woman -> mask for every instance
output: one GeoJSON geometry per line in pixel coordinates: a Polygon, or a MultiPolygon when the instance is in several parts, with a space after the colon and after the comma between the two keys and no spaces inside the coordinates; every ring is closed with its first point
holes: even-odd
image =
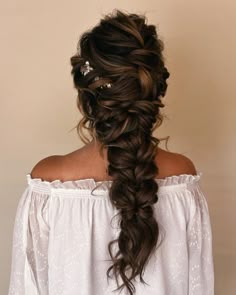
{"type": "Polygon", "coordinates": [[[17,209],[13,240],[11,276],[9,294],[46,294],[87,295],[124,294],[153,295],[214,294],[214,280],[211,227],[207,203],[199,183],[202,172],[197,171],[192,161],[183,155],[166,151],[158,147],[160,141],[151,134],[164,121],[160,109],[165,105],[160,101],[166,92],[169,73],[165,66],[162,53],[164,45],[157,35],[155,25],[147,25],[144,15],[130,14],[117,10],[112,14],[106,15],[97,26],[83,34],[79,40],[78,53],[71,57],[72,72],[74,85],[78,92],[78,106],[84,117],[77,127],[80,136],[85,145],[80,149],[66,155],[48,157],[40,161],[27,176],[28,185],[22,196],[17,209]],[[87,129],[93,140],[88,140],[83,134],[82,128],[87,129]]]}

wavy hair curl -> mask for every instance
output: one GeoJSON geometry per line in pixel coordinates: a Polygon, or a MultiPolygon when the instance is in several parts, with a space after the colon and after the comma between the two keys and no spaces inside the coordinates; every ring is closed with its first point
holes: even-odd
{"type": "Polygon", "coordinates": [[[135,287],[132,281],[138,275],[142,283],[146,283],[143,279],[143,273],[146,266],[157,245],[159,234],[159,227],[153,213],[153,206],[158,200],[158,184],[155,180],[159,170],[155,162],[155,158],[160,140],[152,135],[153,131],[163,122],[163,116],[159,110],[164,106],[160,98],[165,96],[167,85],[166,81],[170,75],[164,64],[164,58],[162,54],[164,47],[163,43],[157,35],[155,26],[146,24],[146,16],[116,10],[104,16],[96,26],[82,34],[77,46],[78,52],[70,58],[74,85],[78,92],[77,106],[84,116],[77,125],[77,130],[83,142],[89,142],[84,135],[82,129],[88,130],[91,136],[95,135],[101,144],[101,150],[107,146],[108,173],[113,179],[109,192],[109,196],[112,203],[118,210],[120,218],[120,230],[118,238],[108,243],[108,249],[113,263],[108,269],[106,274],[110,278],[109,274],[112,269],[117,283],[119,274],[123,282],[116,290],[126,287],[131,295],[135,292],[135,287]],[[94,70],[83,76],[79,70],[87,59],[94,70]],[[112,254],[112,246],[115,242],[119,246],[116,254],[112,254]],[[100,87],[105,83],[112,83],[112,88],[100,87]],[[95,76],[101,77],[96,81],[95,76]]]}

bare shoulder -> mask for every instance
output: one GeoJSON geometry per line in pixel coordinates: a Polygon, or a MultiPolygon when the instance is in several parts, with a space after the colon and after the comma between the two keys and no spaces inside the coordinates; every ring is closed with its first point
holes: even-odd
{"type": "Polygon", "coordinates": [[[83,152],[86,149],[81,148],[67,154],[61,155],[52,155],[42,159],[33,167],[30,174],[32,178],[39,178],[43,180],[50,181],[59,180],[63,182],[68,180],[72,180],[81,178],[84,178],[83,171],[85,170],[89,157],[90,156],[83,152]]]}
{"type": "Polygon", "coordinates": [[[188,157],[182,154],[176,153],[175,154],[176,162],[177,166],[178,164],[179,174],[189,174],[196,175],[197,173],[196,168],[192,160],[188,157]]]}
{"type": "Polygon", "coordinates": [[[159,178],[164,178],[168,176],[186,174],[196,175],[197,173],[195,166],[192,160],[188,157],[182,154],[178,153],[171,152],[161,149],[159,151],[159,158],[157,158],[157,165],[159,169],[159,178]]]}
{"type": "MultiPolygon", "coordinates": [[[[57,179],[64,181],[72,179],[88,178],[101,179],[100,174],[104,176],[104,163],[100,161],[94,162],[93,157],[91,157],[91,149],[86,150],[84,147],[84,149],[80,149],[66,155],[53,155],[45,158],[39,161],[33,168],[30,174],[32,178],[39,178],[43,180],[50,181],[57,179]]],[[[169,176],[176,175],[187,174],[196,175],[197,173],[195,166],[192,160],[186,156],[182,154],[171,152],[158,148],[159,151],[157,155],[156,161],[159,171],[157,178],[164,178],[169,176]]]]}
{"type": "Polygon", "coordinates": [[[59,155],[53,155],[45,158],[39,161],[32,169],[31,173],[30,173],[32,178],[39,178],[43,180],[51,181],[52,180],[61,178],[63,174],[63,156],[59,155]]]}

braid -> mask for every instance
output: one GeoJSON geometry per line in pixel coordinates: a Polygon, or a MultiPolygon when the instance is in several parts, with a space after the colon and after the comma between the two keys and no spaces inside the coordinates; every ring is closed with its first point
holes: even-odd
{"type": "Polygon", "coordinates": [[[78,90],[78,106],[84,117],[77,126],[78,132],[82,134],[82,128],[86,128],[93,137],[94,131],[97,139],[101,142],[101,149],[107,146],[108,173],[113,179],[109,192],[109,196],[112,203],[118,210],[119,214],[120,233],[117,239],[109,242],[108,249],[113,264],[107,269],[107,277],[112,269],[117,283],[119,275],[124,283],[118,289],[126,287],[131,295],[136,291],[132,281],[138,275],[142,283],[146,283],[143,279],[143,272],[151,256],[157,245],[159,234],[159,227],[153,213],[153,206],[158,200],[158,183],[154,180],[159,171],[155,163],[155,158],[160,140],[152,136],[153,131],[160,125],[163,119],[160,109],[165,106],[159,98],[165,95],[169,73],[164,65],[162,53],[163,43],[157,38],[155,26],[145,24],[145,16],[133,14],[126,14],[118,10],[115,15],[106,15],[95,28],[81,35],[80,44],[81,53],[75,55],[71,58],[72,72],[75,86],[78,90]],[[80,69],[87,59],[93,68],[86,76],[82,75],[80,69]],[[118,252],[113,254],[112,247],[116,242],[118,246],[118,252]],[[100,88],[105,83],[111,83],[112,88],[100,88]]]}

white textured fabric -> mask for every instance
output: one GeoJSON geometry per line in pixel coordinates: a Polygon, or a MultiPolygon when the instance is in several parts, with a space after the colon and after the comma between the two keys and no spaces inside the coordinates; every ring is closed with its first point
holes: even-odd
{"type": "MultiPolygon", "coordinates": [[[[9,295],[49,295],[128,295],[127,290],[113,292],[117,287],[114,279],[107,279],[106,271],[111,264],[107,248],[108,242],[115,239],[119,235],[118,218],[112,218],[118,211],[111,204],[108,193],[110,181],[97,182],[93,179],[84,179],[62,182],[58,180],[50,182],[39,179],[32,179],[30,174],[26,174],[28,184],[18,204],[15,220],[12,248],[12,258],[9,295]]],[[[183,174],[155,180],[159,183],[158,201],[154,206],[154,213],[159,225],[161,241],[145,270],[144,279],[148,285],[142,284],[138,278],[134,283],[137,295],[214,295],[214,271],[212,247],[212,232],[207,202],[200,186],[201,171],[197,175],[183,174]]]]}

